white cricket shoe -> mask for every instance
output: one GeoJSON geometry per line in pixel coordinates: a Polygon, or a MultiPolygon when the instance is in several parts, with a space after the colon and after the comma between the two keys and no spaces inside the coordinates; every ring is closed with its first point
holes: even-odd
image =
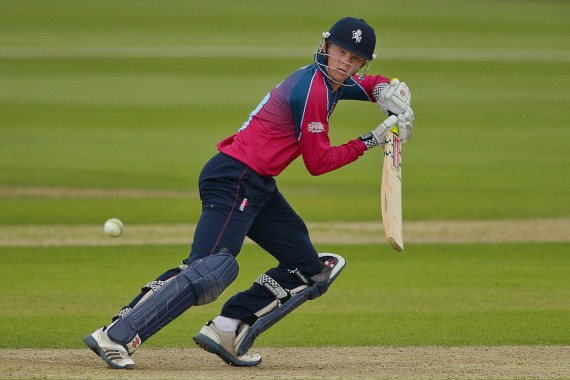
{"type": "Polygon", "coordinates": [[[114,342],[110,339],[105,331],[106,327],[102,327],[94,332],[94,333],[85,337],[84,341],[89,348],[98,355],[111,367],[117,369],[132,369],[136,366],[134,362],[123,345],[114,342]]]}
{"type": "Polygon", "coordinates": [[[236,332],[225,332],[218,329],[212,321],[209,321],[193,339],[201,348],[211,353],[218,355],[222,360],[228,364],[241,367],[250,366],[255,366],[260,364],[262,359],[259,354],[246,354],[242,356],[237,356],[235,349],[237,334],[236,332]]]}

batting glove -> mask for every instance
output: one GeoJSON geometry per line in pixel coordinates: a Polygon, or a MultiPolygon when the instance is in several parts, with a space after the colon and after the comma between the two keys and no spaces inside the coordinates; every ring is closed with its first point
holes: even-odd
{"type": "Polygon", "coordinates": [[[398,130],[397,134],[399,138],[401,143],[404,143],[411,139],[413,134],[413,128],[414,114],[411,108],[402,114],[397,115],[397,122],[398,130]]]}
{"type": "Polygon", "coordinates": [[[373,90],[373,95],[381,109],[386,115],[394,114],[399,115],[411,109],[411,92],[405,82],[400,82],[398,78],[393,78],[389,85],[382,83],[376,86],[373,90]]]}
{"type": "Polygon", "coordinates": [[[359,137],[366,145],[368,149],[370,149],[376,146],[384,146],[386,141],[386,133],[396,125],[398,121],[398,116],[392,115],[385,120],[374,130],[359,137]]]}

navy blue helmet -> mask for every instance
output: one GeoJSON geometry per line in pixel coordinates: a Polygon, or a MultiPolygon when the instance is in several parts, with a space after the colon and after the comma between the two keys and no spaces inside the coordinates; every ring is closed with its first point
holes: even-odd
{"type": "Polygon", "coordinates": [[[376,42],[376,36],[373,28],[361,19],[350,17],[345,17],[334,24],[329,31],[322,34],[322,38],[315,55],[314,60],[321,72],[330,80],[345,86],[353,86],[358,84],[367,73],[370,68],[372,61],[377,57],[374,53],[376,42]],[[358,76],[353,76],[342,83],[338,82],[329,74],[329,70],[336,70],[339,68],[329,66],[329,57],[328,48],[331,43],[336,45],[349,52],[365,59],[366,63],[361,67],[354,66],[352,63],[344,62],[355,67],[353,73],[358,73],[358,76]]]}
{"type": "Polygon", "coordinates": [[[374,52],[376,44],[376,37],[374,29],[362,19],[350,17],[346,17],[336,22],[325,35],[325,40],[333,43],[355,54],[364,58],[369,61],[374,58],[374,52]]]}

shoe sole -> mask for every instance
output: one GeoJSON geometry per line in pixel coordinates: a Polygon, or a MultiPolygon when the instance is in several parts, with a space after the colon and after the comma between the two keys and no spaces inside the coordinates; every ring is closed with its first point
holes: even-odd
{"type": "Polygon", "coordinates": [[[238,367],[247,367],[256,366],[261,363],[261,359],[256,362],[249,362],[240,360],[236,358],[232,355],[220,345],[215,342],[206,336],[202,334],[197,334],[193,339],[198,346],[204,350],[211,353],[215,354],[221,358],[225,362],[230,365],[238,367]]]}
{"type": "Polygon", "coordinates": [[[96,354],[102,358],[109,366],[115,369],[125,369],[129,370],[134,369],[135,365],[134,364],[130,364],[123,366],[118,365],[109,359],[106,355],[105,351],[100,347],[95,339],[91,335],[87,335],[84,339],[85,344],[96,354]]]}

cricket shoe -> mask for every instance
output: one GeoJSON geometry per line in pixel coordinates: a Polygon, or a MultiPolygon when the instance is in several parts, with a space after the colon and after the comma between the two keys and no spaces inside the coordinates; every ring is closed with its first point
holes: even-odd
{"type": "Polygon", "coordinates": [[[246,354],[242,356],[238,356],[236,353],[235,347],[237,339],[237,332],[225,332],[218,329],[212,321],[209,321],[194,338],[193,338],[197,345],[206,351],[218,355],[222,360],[228,364],[241,367],[252,366],[256,366],[260,364],[262,359],[259,354],[246,354]]]}
{"type": "Polygon", "coordinates": [[[84,341],[89,348],[98,355],[111,367],[117,369],[134,369],[135,364],[124,346],[111,340],[105,331],[106,327],[102,327],[94,332],[94,333],[85,337],[84,341]]]}

